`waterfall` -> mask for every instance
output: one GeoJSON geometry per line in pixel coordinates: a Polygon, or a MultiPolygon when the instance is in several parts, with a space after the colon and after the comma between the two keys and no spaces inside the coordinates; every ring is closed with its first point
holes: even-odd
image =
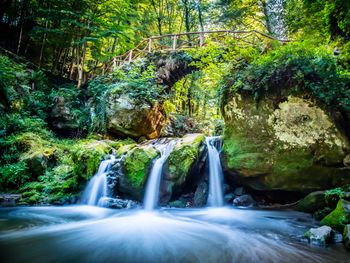
{"type": "Polygon", "coordinates": [[[209,189],[208,204],[215,207],[224,206],[223,189],[222,191],[223,185],[223,175],[219,153],[221,146],[221,137],[206,137],[206,142],[208,150],[209,166],[209,189]],[[216,142],[218,142],[218,148],[214,147],[216,142]]]}
{"type": "Polygon", "coordinates": [[[267,0],[266,5],[266,10],[268,18],[268,23],[272,34],[279,39],[287,39],[287,32],[284,17],[284,1],[286,0],[267,0]]]}
{"type": "Polygon", "coordinates": [[[98,206],[99,204],[100,199],[104,197],[107,197],[107,175],[113,162],[115,162],[115,156],[111,155],[110,154],[109,159],[108,159],[101,162],[98,171],[89,182],[86,188],[85,189],[83,194],[81,203],[89,205],[98,206]]]}
{"type": "Polygon", "coordinates": [[[145,209],[150,211],[155,209],[158,204],[159,198],[159,191],[162,172],[163,165],[167,159],[171,152],[174,146],[176,141],[172,140],[166,144],[162,144],[155,147],[161,152],[160,158],[156,159],[152,168],[146,187],[144,201],[144,207],[145,209]]]}

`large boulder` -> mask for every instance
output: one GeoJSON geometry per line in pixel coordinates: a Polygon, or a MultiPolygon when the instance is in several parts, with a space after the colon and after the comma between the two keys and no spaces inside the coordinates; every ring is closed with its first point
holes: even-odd
{"type": "Polygon", "coordinates": [[[300,95],[290,95],[282,98],[264,96],[258,103],[251,94],[235,94],[228,100],[223,108],[223,112],[226,124],[223,136],[223,165],[228,179],[248,186],[253,189],[265,191],[278,190],[303,193],[324,189],[345,184],[350,182],[350,169],[342,164],[349,151],[349,144],[346,137],[337,127],[326,111],[309,97],[300,95]]]}
{"type": "Polygon", "coordinates": [[[108,132],[122,136],[136,138],[145,137],[148,139],[153,139],[159,137],[161,130],[165,123],[165,114],[161,103],[154,101],[141,100],[133,98],[128,93],[124,93],[123,84],[117,88],[110,91],[106,96],[106,127],[108,132]]]}
{"type": "Polygon", "coordinates": [[[195,191],[197,189],[189,189],[196,186],[200,178],[201,170],[205,164],[206,154],[205,136],[202,134],[188,134],[177,141],[172,152],[169,156],[163,167],[163,176],[160,191],[160,198],[162,203],[169,202],[170,198],[175,197],[181,193],[186,192],[186,190],[191,190],[195,191]]]}

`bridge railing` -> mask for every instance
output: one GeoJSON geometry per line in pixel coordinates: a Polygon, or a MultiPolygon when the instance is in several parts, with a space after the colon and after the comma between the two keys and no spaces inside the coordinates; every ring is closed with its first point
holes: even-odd
{"type": "Polygon", "coordinates": [[[107,64],[107,71],[115,69],[123,64],[145,56],[150,53],[155,52],[167,52],[192,48],[200,48],[207,45],[209,42],[222,43],[225,38],[227,40],[231,39],[237,41],[236,44],[244,46],[251,45],[256,45],[265,39],[272,40],[276,40],[282,42],[282,43],[289,42],[289,40],[281,40],[267,34],[254,30],[245,31],[243,30],[236,31],[232,30],[219,30],[217,31],[189,32],[174,34],[169,34],[158,36],[154,36],[143,40],[134,48],[121,55],[115,57],[107,64]]]}

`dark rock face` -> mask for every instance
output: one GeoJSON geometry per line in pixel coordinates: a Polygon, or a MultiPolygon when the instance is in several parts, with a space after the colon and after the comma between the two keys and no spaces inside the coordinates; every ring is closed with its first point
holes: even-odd
{"type": "Polygon", "coordinates": [[[344,246],[348,249],[350,250],[350,224],[347,224],[344,229],[343,237],[344,239],[344,246]]]}
{"type": "Polygon", "coordinates": [[[52,129],[58,134],[62,136],[73,137],[78,133],[79,127],[79,122],[76,116],[73,114],[72,109],[69,103],[65,101],[65,98],[61,97],[57,97],[55,100],[55,105],[52,110],[49,117],[49,122],[52,129]]]}
{"type": "Polygon", "coordinates": [[[150,139],[158,138],[162,129],[165,124],[165,114],[160,103],[151,104],[145,101],[141,102],[133,99],[128,95],[117,92],[110,92],[107,97],[106,106],[106,126],[109,133],[115,134],[126,137],[138,138],[143,137],[150,139]]]}
{"type": "Polygon", "coordinates": [[[203,181],[203,182],[200,183],[197,188],[194,195],[194,206],[197,207],[202,207],[206,205],[207,203],[209,190],[208,192],[208,183],[203,181]]]}

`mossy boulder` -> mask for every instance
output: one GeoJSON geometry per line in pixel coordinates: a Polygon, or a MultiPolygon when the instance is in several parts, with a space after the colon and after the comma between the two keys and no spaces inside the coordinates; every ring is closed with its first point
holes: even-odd
{"type": "Polygon", "coordinates": [[[317,191],[309,194],[303,199],[299,202],[297,206],[297,210],[304,212],[312,213],[317,211],[326,207],[325,195],[325,191],[317,191]]]}
{"type": "Polygon", "coordinates": [[[112,153],[114,148],[110,146],[109,141],[87,140],[82,140],[69,149],[74,165],[74,173],[77,175],[82,177],[86,179],[90,179],[96,172],[98,168],[101,161],[105,155],[112,153]]]}
{"type": "Polygon", "coordinates": [[[204,165],[205,161],[205,147],[206,149],[205,140],[205,136],[202,134],[189,134],[178,140],[163,167],[163,179],[161,185],[161,189],[160,198],[163,203],[169,201],[173,194],[177,194],[185,189],[191,181],[194,186],[194,182],[199,179],[198,177],[201,169],[204,165]]]}
{"type": "Polygon", "coordinates": [[[124,196],[135,200],[142,201],[144,190],[148,175],[151,169],[153,161],[159,154],[159,151],[155,149],[152,145],[133,145],[133,147],[127,152],[125,154],[122,161],[123,169],[123,174],[120,176],[118,186],[118,191],[124,196]]]}
{"type": "Polygon", "coordinates": [[[123,92],[129,88],[123,85],[129,85],[126,83],[122,83],[108,92],[105,97],[106,99],[106,128],[109,133],[127,137],[138,138],[143,136],[149,139],[153,139],[159,137],[161,130],[165,124],[165,113],[161,103],[153,100],[147,100],[146,98],[140,99],[133,98],[130,94],[123,92]]]}
{"type": "Polygon", "coordinates": [[[251,94],[237,93],[228,99],[223,109],[223,114],[226,123],[223,136],[223,164],[227,177],[257,190],[269,191],[274,190],[294,191],[306,193],[316,190],[321,190],[340,185],[350,182],[350,168],[343,166],[343,160],[350,150],[347,138],[338,128],[327,112],[306,94],[287,94],[279,96],[264,96],[258,103],[251,94]]]}
{"type": "Polygon", "coordinates": [[[321,220],[321,224],[329,226],[336,230],[340,232],[343,232],[345,225],[350,223],[350,202],[340,199],[335,209],[328,215],[321,220]]]}

